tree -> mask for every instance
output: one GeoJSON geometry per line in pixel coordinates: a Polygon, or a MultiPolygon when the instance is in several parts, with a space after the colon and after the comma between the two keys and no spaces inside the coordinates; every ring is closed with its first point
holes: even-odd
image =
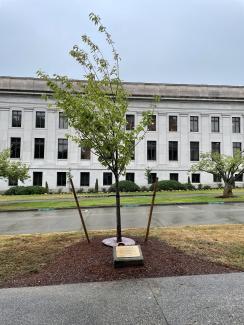
{"type": "Polygon", "coordinates": [[[117,231],[117,242],[122,241],[121,232],[121,226],[120,203],[119,180],[120,175],[124,173],[131,159],[135,145],[145,136],[145,128],[152,120],[152,113],[148,112],[143,113],[141,121],[131,130],[126,131],[126,114],[128,107],[128,95],[123,86],[119,73],[119,64],[120,58],[110,34],[102,23],[100,17],[92,13],[88,16],[101,34],[105,37],[107,45],[111,48],[112,58],[106,60],[98,45],[93,42],[86,34],[82,36],[83,49],[76,44],[70,52],[71,56],[84,68],[84,81],[75,81],[69,80],[66,76],[54,75],[52,78],[48,75],[38,70],[38,76],[47,81],[47,84],[52,91],[52,95],[56,102],[57,108],[62,109],[69,121],[69,125],[75,129],[76,133],[70,137],[73,141],[77,142],[80,146],[88,148],[97,156],[100,163],[105,167],[112,172],[115,178],[116,190],[116,209],[117,231]]]}
{"type": "Polygon", "coordinates": [[[194,172],[199,171],[203,171],[214,175],[220,179],[222,179],[224,183],[223,197],[229,197],[233,196],[232,190],[234,186],[235,182],[244,172],[244,159],[243,152],[238,151],[232,156],[227,156],[222,154],[216,153],[205,153],[200,155],[200,161],[192,166],[191,171],[194,172]]]}
{"type": "Polygon", "coordinates": [[[28,173],[29,169],[27,166],[19,161],[11,161],[10,158],[10,149],[6,149],[1,152],[0,153],[0,178],[4,178],[5,179],[10,178],[14,179],[19,180],[22,182],[29,177],[28,173]]]}

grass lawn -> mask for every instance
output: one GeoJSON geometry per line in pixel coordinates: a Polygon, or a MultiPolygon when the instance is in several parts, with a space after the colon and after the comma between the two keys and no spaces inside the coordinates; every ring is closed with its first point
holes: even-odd
{"type": "MultiPolygon", "coordinates": [[[[58,196],[49,195],[47,200],[45,195],[27,196],[22,197],[18,196],[13,197],[1,196],[0,205],[0,211],[6,210],[11,211],[22,209],[25,210],[31,209],[66,208],[70,208],[75,207],[75,203],[70,194],[65,194],[67,195],[58,196]],[[3,198],[7,198],[9,201],[3,201],[3,198]],[[14,199],[21,200],[18,202],[14,202],[14,199]]],[[[184,203],[211,203],[243,201],[244,203],[244,193],[242,189],[234,191],[235,197],[227,199],[217,198],[222,192],[218,190],[196,191],[184,191],[162,192],[158,192],[155,201],[156,204],[168,204],[175,203],[179,204],[184,203]]],[[[93,195],[88,197],[84,196],[79,197],[81,207],[110,206],[115,204],[115,196],[99,196],[95,197],[93,195]]],[[[121,201],[121,205],[130,205],[151,204],[151,196],[147,193],[131,193],[127,196],[122,196],[121,201]]]]}
{"type": "MultiPolygon", "coordinates": [[[[190,255],[199,255],[209,260],[238,268],[244,272],[244,225],[210,225],[205,226],[194,226],[167,228],[151,228],[151,236],[154,236],[183,251],[190,255]]],[[[66,247],[79,241],[81,237],[84,238],[79,232],[68,232],[64,233],[41,234],[31,235],[20,235],[14,236],[4,235],[0,236],[0,285],[13,277],[37,272],[48,263],[66,247]]],[[[124,230],[124,235],[137,236],[144,235],[145,230],[139,229],[124,230]]],[[[114,235],[114,231],[91,232],[90,236],[101,235],[109,236],[114,235]]]]}

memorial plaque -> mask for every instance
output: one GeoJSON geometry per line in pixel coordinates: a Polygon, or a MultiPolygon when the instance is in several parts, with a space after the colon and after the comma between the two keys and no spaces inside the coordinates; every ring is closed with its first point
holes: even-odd
{"type": "Polygon", "coordinates": [[[130,246],[117,246],[113,248],[113,253],[114,267],[136,266],[143,265],[144,260],[140,246],[141,245],[132,245],[130,246]]]}
{"type": "Polygon", "coordinates": [[[138,246],[134,245],[132,246],[117,246],[116,249],[116,253],[117,257],[124,257],[128,258],[133,257],[139,257],[141,255],[139,250],[138,246]]]}

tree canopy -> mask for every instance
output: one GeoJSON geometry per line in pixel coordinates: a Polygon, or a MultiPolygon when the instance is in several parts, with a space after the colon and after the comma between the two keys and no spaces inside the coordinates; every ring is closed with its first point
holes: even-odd
{"type": "Polygon", "coordinates": [[[106,44],[110,47],[111,53],[111,60],[105,58],[98,45],[93,42],[90,37],[86,35],[82,35],[81,39],[82,43],[82,48],[75,44],[69,54],[80,64],[83,69],[83,81],[71,80],[65,76],[55,75],[51,77],[43,72],[39,71],[37,75],[47,81],[47,84],[52,91],[52,96],[55,100],[57,108],[63,110],[69,122],[69,125],[75,130],[75,134],[69,135],[72,140],[78,143],[80,147],[89,148],[97,156],[100,163],[107,169],[111,170],[115,177],[117,192],[116,198],[117,210],[117,235],[118,241],[121,241],[121,231],[119,230],[120,216],[120,204],[118,183],[120,175],[124,173],[132,158],[136,144],[143,139],[145,132],[145,127],[152,122],[152,112],[143,112],[140,119],[132,129],[126,130],[127,123],[126,116],[128,109],[128,94],[124,88],[120,77],[119,66],[120,58],[110,34],[107,29],[101,22],[100,17],[91,12],[89,17],[97,28],[98,32],[102,34],[105,38],[106,44]]]}
{"type": "Polygon", "coordinates": [[[4,178],[5,179],[10,178],[22,181],[22,182],[28,178],[29,178],[28,172],[29,170],[28,166],[24,164],[19,161],[11,161],[10,158],[10,153],[9,149],[6,149],[1,152],[0,153],[0,178],[4,178]]]}
{"type": "Polygon", "coordinates": [[[240,176],[244,173],[244,159],[243,152],[238,151],[232,156],[227,156],[222,154],[216,153],[204,153],[200,155],[200,161],[192,166],[191,169],[192,172],[201,171],[209,173],[215,175],[221,179],[222,179],[225,185],[224,196],[232,196],[232,190],[235,181],[237,181],[240,176]]]}

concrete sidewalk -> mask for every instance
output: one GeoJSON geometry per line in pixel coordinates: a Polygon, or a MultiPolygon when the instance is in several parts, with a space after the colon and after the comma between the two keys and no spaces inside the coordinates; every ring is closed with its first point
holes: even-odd
{"type": "Polygon", "coordinates": [[[184,325],[196,324],[200,325],[213,324],[221,324],[225,325],[244,324],[244,273],[229,274],[159,278],[139,280],[131,280],[107,282],[65,285],[44,287],[0,289],[0,325],[23,325],[27,324],[46,325],[50,324],[75,325],[79,324],[90,325],[129,324],[143,324],[147,325],[156,324],[184,325]]]}

